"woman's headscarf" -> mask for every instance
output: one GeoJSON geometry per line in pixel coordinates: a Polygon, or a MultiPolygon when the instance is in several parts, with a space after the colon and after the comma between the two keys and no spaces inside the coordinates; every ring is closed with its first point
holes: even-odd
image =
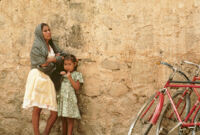
{"type": "MultiPolygon", "coordinates": [[[[47,59],[48,53],[48,49],[45,41],[43,36],[42,29],[42,23],[38,25],[35,30],[35,37],[31,51],[30,55],[31,61],[31,68],[37,68],[42,71],[46,73],[47,74],[49,74],[49,72],[54,72],[51,70],[55,70],[55,64],[53,63],[49,63],[47,67],[41,67],[40,65],[44,64],[44,62],[45,64],[47,59]]],[[[50,45],[54,51],[55,55],[57,53],[61,53],[61,50],[53,43],[52,38],[49,42],[50,45]]],[[[56,61],[61,63],[62,59],[60,56],[56,56],[56,61]]]]}

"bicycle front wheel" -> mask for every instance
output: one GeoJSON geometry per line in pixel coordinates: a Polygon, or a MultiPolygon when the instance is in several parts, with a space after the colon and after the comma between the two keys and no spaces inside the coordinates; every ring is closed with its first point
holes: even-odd
{"type": "Polygon", "coordinates": [[[150,97],[142,107],[138,113],[135,119],[131,125],[129,130],[128,135],[148,135],[148,134],[150,131],[153,125],[150,122],[151,119],[153,115],[157,105],[158,105],[159,99],[158,101],[159,97],[159,95],[160,94],[156,93],[150,97]]]}
{"type": "MultiPolygon", "coordinates": [[[[200,127],[199,126],[195,126],[192,132],[192,135],[200,135],[200,127]]],[[[199,123],[200,121],[200,109],[195,117],[194,123],[199,123]]]]}
{"type": "MultiPolygon", "coordinates": [[[[165,107],[163,113],[162,113],[158,122],[158,126],[157,128],[156,135],[181,135],[181,133],[179,131],[180,122],[178,120],[174,110],[170,101],[169,100],[165,107]]],[[[190,98],[188,93],[187,93],[184,95],[183,96],[184,90],[182,90],[175,92],[175,93],[172,97],[174,103],[181,118],[181,120],[185,120],[184,119],[187,115],[189,113],[190,107],[190,98]]]]}

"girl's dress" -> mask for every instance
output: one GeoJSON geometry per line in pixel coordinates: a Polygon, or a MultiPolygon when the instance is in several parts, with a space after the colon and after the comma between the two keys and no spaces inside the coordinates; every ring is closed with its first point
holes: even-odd
{"type": "MultiPolygon", "coordinates": [[[[77,98],[75,93],[75,89],[72,86],[66,75],[64,75],[63,78],[60,91],[59,90],[58,99],[58,116],[66,117],[71,118],[81,119],[80,113],[79,110],[77,103],[77,98]]],[[[82,74],[79,72],[75,71],[71,73],[72,79],[75,81],[79,81],[80,83],[84,83],[83,82],[82,74]]]]}
{"type": "MultiPolygon", "coordinates": [[[[57,111],[56,93],[54,85],[52,81],[49,76],[35,68],[34,68],[29,72],[26,84],[26,88],[24,98],[23,104],[23,108],[29,108],[35,106],[39,107],[40,108],[45,108],[49,110],[56,111],[57,111]]],[[[50,46],[50,52],[48,53],[48,57],[56,56],[52,48],[50,46]]]]}

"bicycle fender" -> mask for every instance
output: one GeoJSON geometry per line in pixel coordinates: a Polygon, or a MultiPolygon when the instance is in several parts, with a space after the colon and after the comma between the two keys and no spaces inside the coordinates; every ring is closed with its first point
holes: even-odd
{"type": "Polygon", "coordinates": [[[163,107],[164,101],[164,94],[162,93],[160,93],[159,98],[159,102],[156,108],[152,118],[151,119],[150,123],[154,124],[155,125],[159,117],[163,107]]]}

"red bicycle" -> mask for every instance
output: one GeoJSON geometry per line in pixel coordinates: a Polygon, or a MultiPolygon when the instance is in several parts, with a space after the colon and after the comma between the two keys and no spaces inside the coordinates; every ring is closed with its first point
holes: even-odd
{"type": "MultiPolygon", "coordinates": [[[[200,70],[200,65],[187,61],[185,61],[183,62],[194,66],[198,68],[197,69],[192,81],[193,82],[185,82],[175,81],[171,81],[171,83],[188,83],[191,85],[177,85],[167,84],[166,87],[184,87],[193,88],[189,91],[184,91],[191,95],[193,91],[197,99],[196,100],[194,103],[195,103],[191,109],[187,114],[184,119],[179,118],[180,114],[176,113],[176,109],[178,107],[173,107],[173,101],[168,102],[163,112],[160,117],[160,121],[159,119],[158,124],[156,135],[177,135],[175,134],[184,135],[199,135],[200,133],[200,127],[199,129],[200,123],[199,124],[200,118],[200,104],[199,106],[200,99],[200,95],[196,89],[200,87],[195,85],[200,83],[195,81],[200,80],[199,74],[200,70]],[[178,133],[176,129],[176,127],[178,129],[178,133]]],[[[182,98],[184,98],[185,95],[182,95],[182,98]]],[[[180,104],[181,100],[177,103],[180,104]]],[[[190,106],[190,103],[187,105],[190,106]]],[[[187,101],[190,102],[190,100],[187,101]]],[[[190,107],[189,106],[188,108],[189,109],[190,107]]]]}
{"type": "MultiPolygon", "coordinates": [[[[162,89],[161,89],[152,96],[149,99],[143,106],[138,113],[136,118],[132,124],[131,125],[129,130],[128,135],[144,135],[153,134],[157,133],[157,135],[165,135],[169,134],[173,135],[177,134],[181,135],[183,127],[194,127],[198,125],[200,125],[200,123],[184,123],[188,121],[191,114],[195,109],[194,107],[190,112],[190,97],[191,91],[196,88],[200,88],[200,86],[194,85],[196,84],[200,84],[200,82],[192,81],[190,81],[188,77],[181,71],[169,64],[164,62],[161,62],[161,64],[165,65],[172,69],[173,71],[170,75],[168,80],[162,89]],[[167,129],[163,128],[164,126],[164,119],[169,109],[165,109],[171,105],[172,107],[171,108],[172,112],[169,116],[173,122],[174,120],[176,124],[171,127],[173,128],[167,129]],[[160,123],[160,127],[156,130],[152,130],[152,126],[156,124],[159,117],[161,113],[164,103],[164,96],[166,93],[169,100],[169,103],[167,103],[163,114],[162,112],[161,118],[159,122],[160,123]],[[183,79],[184,77],[184,81],[173,81],[175,74],[179,74],[183,79]],[[171,97],[171,95],[169,91],[172,88],[183,88],[182,90],[178,89],[171,97]],[[176,116],[176,119],[172,119],[172,116],[176,116]]],[[[196,115],[193,118],[193,120],[196,120],[198,111],[195,111],[196,115]]],[[[197,92],[196,90],[195,93],[197,92]]],[[[198,109],[199,110],[200,106],[198,109]]]]}

